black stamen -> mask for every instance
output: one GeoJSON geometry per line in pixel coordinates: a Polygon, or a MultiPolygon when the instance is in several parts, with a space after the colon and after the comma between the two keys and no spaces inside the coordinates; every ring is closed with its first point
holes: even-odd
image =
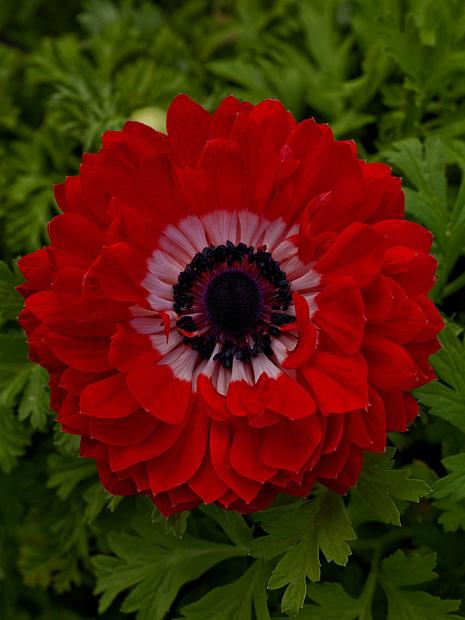
{"type": "Polygon", "coordinates": [[[195,254],[190,264],[179,274],[177,283],[173,287],[173,308],[180,317],[176,324],[187,334],[182,341],[198,353],[201,359],[210,359],[217,343],[221,342],[221,350],[213,357],[226,368],[231,368],[234,359],[245,363],[262,353],[270,357],[274,356],[270,338],[281,336],[279,327],[293,322],[296,318],[286,313],[292,300],[290,284],[285,273],[263,245],[256,249],[241,242],[237,244],[228,239],[224,244],[206,247],[195,254]],[[200,328],[191,316],[182,312],[190,310],[199,294],[194,289],[201,278],[210,271],[221,269],[222,264],[225,270],[215,273],[207,283],[203,299],[205,305],[206,321],[211,326],[202,334],[194,335],[200,328]],[[263,291],[252,273],[254,269],[275,288],[275,294],[267,300],[263,299],[263,291]],[[271,315],[265,313],[265,303],[272,310],[271,315]],[[243,270],[243,264],[249,265],[249,269],[243,270]],[[254,341],[250,347],[246,341],[254,341]]]}

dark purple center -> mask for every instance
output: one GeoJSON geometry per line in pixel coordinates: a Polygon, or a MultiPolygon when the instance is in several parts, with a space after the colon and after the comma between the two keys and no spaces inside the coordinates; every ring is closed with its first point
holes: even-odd
{"type": "Polygon", "coordinates": [[[256,325],[260,317],[263,305],[263,294],[255,279],[247,273],[238,269],[228,269],[216,275],[208,284],[205,294],[205,303],[209,317],[212,323],[218,330],[234,336],[238,336],[247,332],[256,325]]]}
{"type": "Polygon", "coordinates": [[[292,298],[289,282],[285,273],[264,246],[256,249],[243,243],[235,244],[228,240],[225,244],[205,247],[201,252],[196,253],[192,260],[179,275],[177,283],[173,287],[173,308],[179,317],[177,323],[184,336],[184,343],[199,353],[200,359],[209,359],[217,347],[214,359],[220,361],[225,368],[232,368],[233,359],[246,363],[259,354],[273,356],[271,340],[280,336],[282,327],[294,321],[295,317],[287,313],[292,298]]]}

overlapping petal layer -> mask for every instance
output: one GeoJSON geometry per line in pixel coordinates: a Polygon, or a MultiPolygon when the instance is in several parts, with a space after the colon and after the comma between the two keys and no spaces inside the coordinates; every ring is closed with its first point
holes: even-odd
{"type": "MultiPolygon", "coordinates": [[[[279,102],[270,99],[254,106],[229,96],[212,115],[182,94],[168,109],[167,136],[139,123],[128,122],[121,132],[106,132],[101,152],[83,157],[80,173],[56,188],[56,199],[63,212],[49,223],[51,245],[19,261],[26,281],[20,288],[26,302],[20,318],[29,340],[31,358],[50,371],[51,403],[65,432],[81,435],[81,455],[96,459],[103,485],[114,494],[146,493],[165,514],[212,502],[246,513],[268,506],[278,491],[307,496],[316,480],[343,494],[357,481],[364,450],[381,451],[385,447],[387,431],[404,431],[418,412],[410,390],[435,378],[427,357],[437,349],[442,321],[426,294],[432,288],[436,263],[430,255],[431,235],[420,226],[405,220],[400,182],[385,165],[358,161],[354,143],[335,140],[328,126],[307,120],[298,124],[279,102]],[[258,348],[239,352],[230,364],[227,347],[214,342],[209,350],[179,323],[173,292],[180,275],[203,249],[221,247],[229,241],[233,253],[241,244],[270,255],[269,260],[290,288],[286,319],[265,317],[276,325],[258,348]]],[[[258,271],[262,254],[245,268],[269,296],[274,293],[258,271]]],[[[199,309],[193,320],[202,336],[202,286],[209,284],[199,281],[199,309]]]]}

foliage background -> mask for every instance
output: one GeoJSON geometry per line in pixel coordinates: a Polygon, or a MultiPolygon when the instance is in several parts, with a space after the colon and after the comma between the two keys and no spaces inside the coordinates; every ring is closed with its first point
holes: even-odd
{"type": "Polygon", "coordinates": [[[170,0],[156,2],[103,0],[2,0],[0,7],[0,367],[0,619],[5,620],[94,620],[100,611],[104,619],[266,620],[299,613],[301,620],[442,620],[465,617],[465,350],[462,338],[465,321],[465,5],[462,0],[170,0]],[[432,295],[448,321],[441,352],[433,360],[440,380],[416,393],[424,410],[409,434],[391,434],[388,454],[367,459],[359,485],[346,499],[319,488],[310,502],[281,499],[274,508],[246,519],[214,508],[198,509],[165,522],[144,499],[112,499],[98,485],[93,462],[78,458],[76,438],[60,434],[48,409],[47,376],[27,360],[25,341],[15,321],[21,302],[13,287],[21,281],[15,266],[18,257],[46,243],[46,222],[56,211],[51,185],[77,172],[82,151],[97,149],[102,130],[119,128],[130,117],[162,129],[167,102],[183,90],[211,109],[229,93],[254,101],[277,96],[300,119],[312,115],[330,123],[338,137],[354,137],[364,158],[387,161],[404,177],[408,216],[428,226],[435,235],[434,252],[439,261],[439,277],[432,295]]]}

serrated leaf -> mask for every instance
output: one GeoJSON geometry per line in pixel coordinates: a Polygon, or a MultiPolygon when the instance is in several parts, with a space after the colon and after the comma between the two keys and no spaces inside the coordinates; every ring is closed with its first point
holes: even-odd
{"type": "Polygon", "coordinates": [[[268,583],[269,589],[276,589],[287,586],[282,601],[282,610],[286,613],[296,615],[302,607],[307,589],[307,578],[314,582],[320,579],[320,550],[328,562],[334,562],[341,566],[345,566],[352,551],[347,542],[356,538],[345,509],[344,503],[340,495],[324,489],[315,497],[305,502],[297,502],[288,506],[269,510],[263,517],[259,516],[262,527],[270,534],[255,541],[252,550],[253,556],[269,560],[284,553],[272,573],[268,583]]]}
{"type": "Polygon", "coordinates": [[[391,556],[382,561],[380,572],[380,583],[385,592],[388,602],[388,615],[387,620],[441,620],[458,619],[458,616],[450,615],[451,611],[456,611],[460,605],[460,601],[442,600],[425,592],[405,590],[402,588],[427,582],[436,578],[437,574],[432,570],[436,563],[436,557],[434,553],[427,556],[420,556],[416,554],[407,556],[399,550],[391,556]]]}
{"type": "Polygon", "coordinates": [[[48,374],[45,369],[37,365],[31,365],[26,383],[19,403],[18,412],[18,416],[20,421],[28,420],[31,426],[35,430],[42,430],[46,426],[49,409],[48,374]]]}
{"type": "Polygon", "coordinates": [[[152,523],[161,525],[166,535],[171,535],[181,539],[186,531],[189,515],[190,517],[190,511],[183,511],[167,517],[162,514],[159,510],[155,508],[152,514],[152,523]]]}
{"type": "Polygon", "coordinates": [[[247,555],[249,548],[223,544],[198,539],[186,534],[181,540],[173,536],[167,536],[159,524],[149,524],[145,518],[139,518],[133,521],[130,533],[126,532],[109,535],[109,546],[114,555],[102,555],[92,558],[97,578],[96,594],[102,594],[98,608],[102,614],[120,593],[130,589],[120,609],[127,613],[136,613],[137,620],[161,620],[170,608],[180,588],[185,584],[199,577],[216,564],[227,559],[247,555]]]}
{"type": "Polygon", "coordinates": [[[250,546],[254,537],[251,529],[246,523],[243,516],[233,511],[227,510],[212,504],[213,505],[203,506],[201,509],[207,516],[215,520],[220,526],[231,541],[238,546],[243,545],[250,546]]]}
{"type": "Polygon", "coordinates": [[[30,440],[30,436],[26,429],[21,424],[8,405],[0,400],[0,466],[4,472],[10,472],[16,464],[18,458],[23,455],[26,447],[30,440]]]}
{"type": "Polygon", "coordinates": [[[266,589],[267,570],[264,562],[256,561],[236,582],[215,588],[196,602],[181,608],[182,617],[188,620],[237,620],[270,620],[269,610],[268,612],[266,589]]]}
{"type": "Polygon", "coordinates": [[[461,332],[457,333],[450,324],[446,324],[440,336],[442,347],[430,360],[438,376],[438,380],[415,390],[415,394],[422,404],[430,408],[430,413],[448,422],[465,434],[465,346],[461,332]]]}
{"type": "Polygon", "coordinates": [[[450,498],[446,498],[444,499],[435,501],[434,506],[439,509],[441,513],[438,518],[438,522],[443,526],[445,532],[455,532],[460,528],[465,530],[465,501],[456,501],[450,498]]]}
{"type": "Polygon", "coordinates": [[[12,272],[4,262],[0,260],[0,326],[9,320],[15,320],[17,317],[21,308],[22,303],[22,299],[15,289],[15,287],[21,282],[20,278],[16,273],[12,272]]]}
{"type": "Polygon", "coordinates": [[[447,497],[452,497],[455,501],[465,500],[465,452],[442,459],[443,464],[450,473],[436,482],[433,489],[433,494],[435,498],[440,499],[447,497]]]}
{"type": "Polygon", "coordinates": [[[341,585],[336,583],[324,583],[322,584],[310,584],[308,590],[308,596],[318,605],[305,605],[303,611],[299,616],[299,620],[362,620],[362,614],[364,613],[363,604],[360,600],[349,596],[341,585]]]}
{"type": "Polygon", "coordinates": [[[41,501],[33,505],[21,525],[21,534],[18,561],[18,567],[26,584],[45,589],[51,586],[58,594],[68,590],[75,584],[79,585],[82,580],[82,560],[88,561],[89,551],[89,531],[83,525],[83,516],[84,506],[81,498],[78,494],[72,495],[65,502],[56,496],[49,494],[41,496],[41,501]]]}
{"type": "Polygon", "coordinates": [[[443,525],[446,532],[454,532],[460,528],[465,529],[465,454],[461,453],[443,459],[443,463],[449,473],[434,484],[433,488],[434,506],[442,511],[438,519],[439,522],[443,525]]]}
{"type": "Polygon", "coordinates": [[[464,617],[449,613],[459,609],[460,605],[460,601],[448,600],[443,600],[428,593],[420,591],[410,591],[400,590],[383,582],[383,586],[388,600],[388,613],[387,620],[459,620],[464,617]]]}
{"type": "Polygon", "coordinates": [[[32,366],[26,358],[25,341],[22,334],[16,333],[0,334],[0,467],[6,472],[11,471],[18,459],[23,453],[30,440],[30,431],[23,426],[19,420],[15,410],[16,405],[24,386],[28,379],[32,366]]]}
{"type": "Polygon", "coordinates": [[[442,600],[425,592],[408,590],[404,588],[429,582],[437,576],[433,569],[436,562],[436,554],[424,556],[414,554],[407,556],[400,550],[381,562],[379,569],[377,563],[373,567],[365,587],[358,598],[350,597],[341,585],[336,583],[312,584],[309,588],[308,595],[315,604],[305,606],[303,612],[298,616],[303,620],[372,620],[379,617],[386,617],[374,613],[372,608],[375,597],[376,582],[382,587],[387,596],[387,620],[458,620],[458,616],[448,614],[459,608],[459,601],[442,600]]]}
{"type": "Polygon", "coordinates": [[[421,584],[436,579],[438,575],[433,570],[436,564],[436,553],[423,556],[416,554],[406,556],[402,551],[398,550],[390,556],[382,561],[381,565],[383,573],[389,578],[392,583],[398,586],[409,586],[421,584]]]}
{"type": "Polygon", "coordinates": [[[365,457],[365,462],[356,487],[351,493],[350,508],[350,514],[357,514],[357,520],[363,522],[363,516],[367,516],[367,520],[377,520],[395,525],[401,525],[399,508],[397,500],[401,500],[416,503],[430,492],[430,487],[422,480],[412,478],[409,469],[393,469],[393,458],[395,450],[388,447],[385,454],[372,454],[368,453],[365,457]]]}
{"type": "Polygon", "coordinates": [[[451,285],[446,286],[447,281],[459,257],[463,252],[463,240],[465,233],[465,161],[460,150],[451,148],[439,137],[428,137],[423,144],[416,138],[410,138],[396,142],[384,154],[386,158],[405,174],[412,187],[405,187],[406,211],[411,217],[427,226],[434,234],[437,249],[440,255],[439,276],[433,293],[439,298],[451,285]],[[447,184],[447,166],[452,163],[457,164],[461,170],[463,190],[458,193],[454,202],[449,199],[447,184]]]}
{"type": "Polygon", "coordinates": [[[86,503],[86,507],[84,517],[84,521],[88,524],[93,523],[101,513],[106,506],[112,513],[115,510],[124,498],[121,496],[112,496],[99,481],[86,489],[83,496],[86,503]]]}
{"type": "Polygon", "coordinates": [[[51,455],[48,460],[49,477],[47,485],[50,488],[55,488],[59,498],[64,500],[68,498],[80,482],[96,477],[96,468],[94,460],[78,457],[74,457],[56,453],[51,455]]]}

